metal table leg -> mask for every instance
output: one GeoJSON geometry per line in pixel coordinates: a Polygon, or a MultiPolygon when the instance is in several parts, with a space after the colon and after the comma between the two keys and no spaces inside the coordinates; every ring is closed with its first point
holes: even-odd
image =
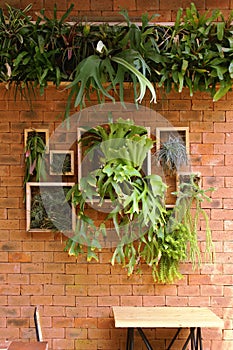
{"type": "Polygon", "coordinates": [[[144,333],[141,328],[137,328],[138,331],[143,341],[146,346],[147,349],[149,350],[153,350],[152,346],[150,345],[149,341],[144,333]]]}
{"type": "Polygon", "coordinates": [[[134,328],[128,328],[127,333],[127,337],[126,350],[133,350],[134,346],[134,328]]]}

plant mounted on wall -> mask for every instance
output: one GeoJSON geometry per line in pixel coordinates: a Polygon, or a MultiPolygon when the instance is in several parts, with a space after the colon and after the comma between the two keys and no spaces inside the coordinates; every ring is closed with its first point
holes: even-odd
{"type": "Polygon", "coordinates": [[[163,87],[167,93],[173,89],[182,93],[184,87],[189,88],[191,97],[195,91],[202,91],[209,92],[215,102],[223,97],[232,87],[233,71],[232,54],[233,50],[232,38],[233,24],[232,26],[233,12],[226,20],[220,11],[214,10],[212,14],[206,13],[200,14],[193,3],[186,10],[178,9],[175,25],[169,26],[157,25],[151,22],[153,18],[143,15],[141,26],[131,22],[126,11],[121,11],[127,24],[117,25],[111,25],[106,23],[98,25],[91,25],[77,21],[74,25],[66,21],[73,8],[73,4],[61,18],[57,19],[57,6],[54,7],[53,18],[46,17],[42,9],[33,23],[28,12],[32,6],[28,6],[23,10],[15,9],[7,4],[7,14],[0,10],[0,81],[6,84],[7,88],[14,86],[23,94],[28,90],[30,100],[30,92],[37,86],[42,95],[49,82],[53,82],[58,88],[64,81],[69,82],[68,89],[69,94],[66,107],[65,116],[69,116],[70,109],[74,107],[85,105],[85,101],[95,91],[100,103],[106,98],[114,100],[113,93],[124,103],[124,82],[131,82],[134,92],[134,102],[138,103],[144,98],[146,89],[150,89],[152,96],[152,102],[156,100],[155,87],[163,87]]]}
{"type": "Polygon", "coordinates": [[[45,160],[46,146],[46,142],[40,134],[36,130],[29,132],[26,142],[24,157],[25,161],[25,163],[24,187],[26,186],[27,182],[31,181],[31,180],[35,175],[35,181],[39,181],[41,177],[45,176],[45,160]]]}
{"type": "MultiPolygon", "coordinates": [[[[200,251],[198,245],[198,228],[197,223],[201,214],[208,221],[208,217],[199,204],[205,199],[209,199],[204,191],[200,189],[194,191],[195,197],[191,189],[188,194],[178,193],[178,199],[175,207],[172,211],[166,208],[165,199],[167,186],[157,174],[147,175],[143,170],[143,164],[149,150],[154,146],[154,142],[147,134],[147,130],[143,127],[134,125],[132,121],[119,119],[116,123],[111,122],[105,126],[101,125],[89,130],[80,142],[90,146],[89,152],[91,157],[94,150],[99,149],[101,164],[82,178],[67,194],[67,200],[72,200],[74,205],[77,209],[77,222],[74,236],[68,239],[65,250],[71,255],[87,254],[87,260],[98,259],[98,252],[109,238],[113,236],[116,243],[111,262],[112,264],[119,263],[127,270],[128,276],[139,269],[144,262],[151,268],[154,279],[159,282],[171,282],[176,278],[182,277],[179,271],[180,262],[190,259],[193,263],[200,262],[200,251]],[[95,203],[104,218],[98,224],[90,214],[89,207],[95,203]],[[109,211],[103,215],[107,199],[109,211]],[[199,206],[191,210],[197,198],[199,206]],[[108,229],[113,226],[113,230],[108,229]]],[[[212,248],[211,236],[208,228],[207,239],[208,250],[212,248]]]]}
{"type": "Polygon", "coordinates": [[[159,163],[160,163],[163,169],[167,172],[171,174],[177,173],[181,168],[187,166],[188,164],[188,157],[185,143],[183,142],[179,136],[177,136],[170,134],[168,140],[162,143],[160,149],[158,150],[156,155],[159,163]]]}

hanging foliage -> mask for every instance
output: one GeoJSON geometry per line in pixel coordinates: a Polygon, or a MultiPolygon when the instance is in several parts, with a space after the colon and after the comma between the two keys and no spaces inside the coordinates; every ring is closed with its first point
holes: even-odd
{"type": "Polygon", "coordinates": [[[65,250],[71,255],[78,256],[85,253],[88,261],[93,259],[98,260],[98,253],[107,241],[114,247],[111,264],[120,263],[127,271],[128,275],[141,270],[141,266],[146,263],[151,269],[155,281],[165,283],[182,277],[179,268],[181,262],[191,260],[194,267],[201,262],[201,254],[198,239],[198,225],[201,215],[206,222],[206,250],[212,255],[213,249],[207,214],[201,206],[203,200],[210,200],[206,193],[190,177],[190,183],[181,188],[177,194],[177,201],[174,209],[170,210],[166,208],[165,202],[167,186],[157,174],[147,175],[143,170],[143,165],[149,151],[155,143],[147,136],[147,130],[143,127],[134,125],[132,121],[120,119],[115,123],[100,125],[87,131],[81,140],[86,150],[86,156],[95,157],[96,167],[80,180],[67,194],[67,200],[71,200],[77,209],[77,222],[74,235],[68,239],[65,250]],[[101,213],[101,221],[96,222],[90,213],[89,206],[95,204],[101,213]],[[105,212],[106,200],[109,211],[105,212]],[[98,162],[96,158],[97,153],[99,155],[98,162]]]}
{"type": "Polygon", "coordinates": [[[124,22],[118,25],[103,24],[95,25],[79,22],[72,24],[67,21],[74,5],[58,20],[57,15],[57,6],[54,7],[53,18],[48,18],[42,9],[33,23],[28,13],[32,5],[27,6],[24,10],[16,9],[7,4],[6,14],[0,8],[0,81],[8,88],[12,86],[30,99],[31,91],[38,87],[42,95],[49,82],[53,82],[58,87],[65,81],[69,82],[67,88],[69,92],[65,116],[69,116],[70,110],[74,106],[84,106],[91,93],[95,92],[100,103],[106,98],[114,100],[112,91],[119,95],[119,99],[124,103],[124,88],[123,83],[127,81],[132,83],[135,103],[141,102],[145,95],[146,89],[150,89],[152,102],[156,101],[155,87],[162,87],[168,92],[172,89],[182,92],[184,87],[189,88],[191,97],[195,91],[205,91],[210,93],[214,101],[220,100],[232,87],[233,71],[233,42],[232,38],[233,28],[233,12],[226,20],[220,11],[215,10],[212,14],[208,13],[200,14],[193,3],[186,10],[178,9],[175,23],[171,26],[154,24],[154,16],[150,18],[145,14],[140,25],[131,22],[126,11],[121,11],[124,22]]]}

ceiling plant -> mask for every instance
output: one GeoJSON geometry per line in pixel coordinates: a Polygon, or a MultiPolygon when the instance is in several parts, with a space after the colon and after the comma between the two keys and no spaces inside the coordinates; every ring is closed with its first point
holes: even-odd
{"type": "Polygon", "coordinates": [[[167,93],[173,89],[182,92],[184,87],[189,89],[191,97],[195,91],[206,91],[210,93],[214,101],[220,100],[232,87],[233,71],[232,54],[233,56],[232,26],[233,12],[226,20],[220,11],[200,13],[192,2],[189,7],[177,11],[176,21],[173,26],[157,25],[154,21],[154,16],[150,17],[144,14],[140,25],[131,22],[126,11],[121,11],[124,23],[117,25],[103,24],[95,25],[77,20],[74,24],[67,22],[74,6],[72,4],[60,19],[57,15],[57,6],[54,7],[53,17],[49,18],[43,9],[37,14],[34,21],[29,13],[31,5],[22,10],[13,8],[8,4],[6,12],[0,11],[0,80],[8,88],[12,86],[31,101],[31,92],[38,87],[42,95],[49,82],[53,82],[59,88],[63,82],[68,82],[68,98],[65,114],[67,118],[71,108],[83,106],[92,93],[96,92],[99,102],[107,98],[114,101],[113,95],[124,103],[124,82],[130,82],[134,90],[134,101],[137,105],[144,98],[146,89],[150,89],[152,102],[156,101],[156,87],[163,87],[167,93]]]}
{"type": "Polygon", "coordinates": [[[198,224],[201,214],[207,222],[206,240],[207,248],[211,253],[212,247],[211,233],[208,224],[208,217],[201,205],[204,200],[209,200],[207,193],[191,181],[187,192],[180,188],[177,194],[177,202],[173,210],[167,209],[165,201],[167,186],[157,174],[148,175],[143,170],[143,164],[149,150],[154,147],[154,141],[147,135],[147,131],[144,127],[135,125],[132,121],[120,119],[115,122],[97,126],[87,131],[81,140],[85,146],[87,156],[94,157],[98,152],[99,156],[95,169],[89,172],[87,176],[81,178],[68,193],[66,199],[72,201],[77,210],[77,222],[75,232],[67,241],[65,250],[71,255],[78,256],[85,253],[88,262],[93,259],[98,260],[98,253],[107,242],[111,244],[113,248],[111,264],[120,263],[129,275],[140,270],[142,264],[147,264],[150,268],[155,281],[165,283],[182,277],[179,268],[182,261],[192,261],[194,266],[201,261],[201,254],[198,239],[198,224]],[[96,218],[91,216],[89,208],[94,202],[100,212],[102,219],[96,222],[96,218]],[[109,211],[105,212],[106,200],[109,211]]]}

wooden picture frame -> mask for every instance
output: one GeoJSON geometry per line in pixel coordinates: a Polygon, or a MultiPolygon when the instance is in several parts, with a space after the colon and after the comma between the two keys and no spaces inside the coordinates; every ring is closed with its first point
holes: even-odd
{"type": "Polygon", "coordinates": [[[51,150],[50,153],[50,175],[63,175],[70,176],[74,175],[74,151],[70,150],[51,150]]]}
{"type": "Polygon", "coordinates": [[[24,129],[24,145],[26,148],[28,136],[32,133],[36,132],[37,133],[41,136],[45,144],[46,148],[46,152],[48,155],[49,151],[49,130],[47,129],[27,128],[29,129],[24,129]]]}
{"type": "Polygon", "coordinates": [[[184,143],[186,147],[186,151],[188,155],[190,153],[189,146],[189,127],[157,127],[156,130],[156,150],[158,151],[160,148],[162,143],[167,141],[170,135],[180,136],[184,143]]]}
{"type": "MultiPolygon", "coordinates": [[[[88,168],[85,173],[82,167],[83,153],[82,145],[80,141],[83,134],[88,131],[87,129],[80,127],[78,128],[77,129],[77,142],[78,146],[77,148],[77,152],[78,162],[77,160],[78,166],[78,177],[79,181],[83,176],[85,176],[91,171],[95,169],[93,166],[93,162],[89,162],[87,161],[88,168]]],[[[142,169],[145,169],[144,173],[146,174],[144,175],[151,175],[151,150],[150,150],[146,159],[143,165],[142,169]]],[[[149,127],[145,127],[148,133],[148,137],[152,136],[151,135],[151,128],[149,127]]],[[[98,162],[98,155],[94,154],[93,158],[98,162]]]]}
{"type": "Polygon", "coordinates": [[[178,190],[180,188],[180,184],[186,184],[184,183],[190,184],[191,175],[192,176],[194,176],[194,183],[198,185],[201,185],[201,173],[199,172],[194,172],[196,173],[189,171],[190,172],[186,171],[188,172],[183,171],[185,172],[178,172],[176,176],[176,185],[178,190]]]}
{"type": "Polygon", "coordinates": [[[66,193],[72,188],[75,183],[65,182],[61,182],[57,183],[53,182],[28,182],[26,185],[26,230],[29,232],[45,232],[49,231],[66,232],[73,232],[75,229],[76,218],[74,205],[70,202],[66,202],[65,199],[66,193]]]}

